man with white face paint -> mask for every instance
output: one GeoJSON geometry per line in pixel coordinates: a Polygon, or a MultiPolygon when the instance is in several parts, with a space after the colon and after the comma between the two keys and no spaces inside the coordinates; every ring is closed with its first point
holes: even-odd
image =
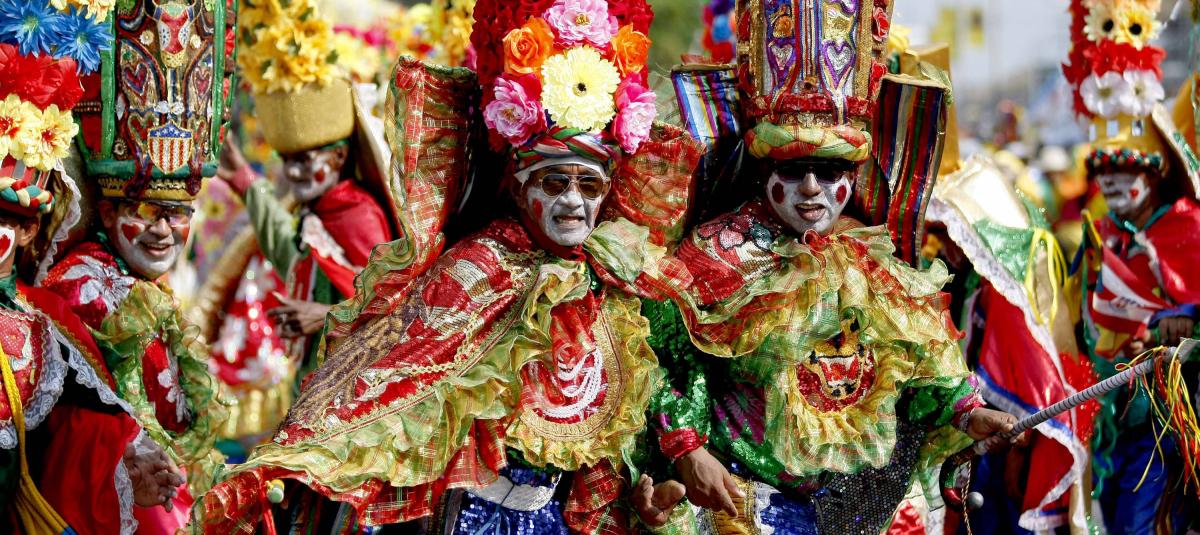
{"type": "Polygon", "coordinates": [[[107,350],[103,358],[112,374],[115,390],[146,434],[186,473],[186,479],[173,490],[171,510],[141,508],[133,513],[142,533],[174,533],[188,524],[193,499],[209,489],[225,458],[213,447],[219,430],[229,413],[208,366],[209,352],[187,319],[165,276],[185,249],[191,228],[192,205],[205,179],[215,174],[218,148],[229,100],[223,65],[231,65],[232,51],[224,47],[226,32],[232,32],[232,17],[225,16],[225,3],[196,4],[177,19],[155,5],[139,4],[121,15],[126,22],[105,24],[116,57],[138,57],[86,76],[83,100],[90,105],[74,110],[79,127],[77,162],[94,194],[81,227],[83,237],[50,269],[42,285],[62,298],[107,350]],[[168,28],[190,38],[180,51],[158,50],[170,46],[168,28]],[[153,72],[159,82],[141,87],[119,82],[153,72]],[[210,21],[208,31],[199,31],[200,21],[210,21]],[[144,35],[159,35],[160,39],[143,40],[144,35]],[[174,102],[180,105],[163,109],[162,104],[174,102]],[[179,94],[196,97],[179,101],[179,94]],[[228,22],[228,28],[210,23],[228,22]]]}
{"type": "MultiPolygon", "coordinates": [[[[576,16],[562,7],[482,0],[475,7],[474,49],[498,51],[532,24],[562,25],[563,30],[582,31],[594,20],[592,37],[545,59],[545,64],[589,60],[598,77],[583,76],[555,98],[547,75],[546,106],[537,101],[536,76],[515,77],[500,64],[483,61],[477,77],[401,59],[390,88],[388,139],[393,147],[391,179],[409,195],[401,217],[407,235],[378,247],[356,283],[357,295],[330,310],[322,365],[312,374],[273,440],[262,446],[206,499],[207,530],[217,533],[262,517],[268,504],[242,499],[272,493],[289,511],[273,515],[327,532],[321,518],[356,518],[363,526],[414,521],[395,532],[467,534],[496,531],[541,534],[630,533],[632,515],[622,502],[635,468],[627,465],[646,426],[646,407],[660,376],[639,298],[651,293],[649,275],[668,262],[663,235],[681,235],[694,169],[702,153],[694,140],[676,127],[652,128],[654,94],[643,85],[644,65],[632,63],[619,70],[602,55],[612,34],[599,23],[645,41],[652,13],[644,0],[597,0],[576,16]],[[476,188],[494,180],[512,196],[511,215],[495,219],[443,250],[446,220],[460,204],[473,96],[483,84],[485,123],[504,170],[478,169],[476,188]]],[[[646,491],[660,505],[682,499],[682,485],[670,482],[646,491]]],[[[666,521],[644,507],[638,516],[655,525],[666,521]]]]}
{"type": "MultiPolygon", "coordinates": [[[[1089,287],[1083,310],[1084,339],[1095,356],[1092,361],[1101,379],[1115,375],[1123,364],[1152,348],[1196,337],[1200,303],[1200,162],[1176,129],[1163,105],[1161,65],[1167,54],[1149,39],[1159,32],[1145,32],[1132,41],[1120,40],[1112,33],[1072,32],[1071,50],[1062,69],[1075,94],[1075,114],[1089,127],[1091,151],[1085,159],[1087,176],[1099,186],[1109,213],[1084,227],[1083,246],[1091,271],[1081,275],[1089,287]],[[1125,105],[1110,106],[1095,94],[1098,79],[1138,80],[1130,88],[1115,88],[1113,96],[1125,105]],[[1115,56],[1132,61],[1111,62],[1115,56]]],[[[1096,493],[1107,531],[1116,534],[1149,533],[1168,525],[1178,534],[1189,528],[1179,512],[1188,510],[1169,499],[1187,460],[1200,455],[1200,448],[1183,449],[1195,439],[1174,440],[1175,433],[1166,433],[1151,398],[1171,405],[1170,392],[1123,388],[1102,399],[1096,429],[1120,428],[1120,433],[1099,433],[1093,445],[1096,493]]],[[[1073,29],[1093,20],[1128,20],[1133,12],[1162,17],[1157,3],[1072,0],[1073,29]]],[[[1197,370],[1184,368],[1183,374],[1194,389],[1197,370]]]]}
{"type": "MultiPolygon", "coordinates": [[[[968,443],[1012,428],[1014,416],[984,408],[963,360],[940,290],[948,278],[944,265],[920,272],[892,255],[897,250],[887,226],[867,226],[846,214],[861,167],[872,155],[870,123],[879,87],[867,73],[885,73],[881,58],[891,4],[834,2],[824,10],[801,9],[798,2],[739,2],[738,69],[704,82],[737,79],[745,155],[736,181],[752,200],[695,228],[673,254],[691,276],[662,285],[674,303],[642,308],[658,338],[656,348],[674,386],[655,395],[650,409],[661,449],[674,466],[665,476],[681,481],[693,506],[700,532],[719,535],[765,532],[832,534],[883,532],[913,484],[926,478],[921,469],[968,443]],[[779,49],[810,52],[813,56],[782,62],[779,49]]],[[[647,481],[634,496],[634,509],[657,508],[647,481]]],[[[690,92],[691,83],[677,83],[681,102],[691,104],[716,91],[690,92]]],[[[684,111],[698,117],[727,103],[702,102],[684,111]]],[[[936,132],[927,146],[907,148],[940,155],[936,132]]],[[[902,107],[904,98],[885,101],[902,107]]]]}
{"type": "MultiPolygon", "coordinates": [[[[281,305],[267,311],[279,326],[279,334],[290,341],[290,355],[301,363],[297,379],[302,380],[315,366],[316,341],[330,306],[354,295],[354,277],[363,269],[374,246],[391,240],[392,232],[388,216],[378,200],[365,189],[355,175],[357,169],[378,169],[381,165],[365,166],[363,158],[379,158],[368,147],[356,144],[352,152],[351,138],[355,128],[362,128],[362,115],[356,120],[349,87],[339,81],[321,106],[344,110],[346,116],[330,127],[288,132],[283,140],[269,134],[266,140],[282,152],[282,182],[298,206],[292,210],[279,200],[272,183],[256,173],[246,161],[233,137],[225,139],[218,176],[244,199],[259,247],[285,281],[288,295],[275,295],[281,305]]],[[[261,118],[266,121],[291,119],[286,115],[281,119],[273,113],[261,118]]],[[[277,130],[269,128],[264,131],[271,134],[277,130]]]]}

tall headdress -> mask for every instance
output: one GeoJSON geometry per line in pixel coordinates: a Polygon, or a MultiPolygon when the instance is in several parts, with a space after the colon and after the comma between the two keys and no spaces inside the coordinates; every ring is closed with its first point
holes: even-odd
{"type": "Polygon", "coordinates": [[[903,46],[885,63],[890,28],[890,3],[886,0],[741,0],[737,6],[737,65],[685,65],[672,70],[683,125],[708,147],[705,183],[698,187],[710,212],[723,210],[722,199],[745,188],[730,181],[738,161],[738,141],[751,157],[776,159],[819,158],[866,164],[855,188],[854,215],[873,225],[887,225],[901,259],[916,264],[923,237],[923,215],[941,164],[950,107],[950,78],[936,62],[949,56],[934,49],[915,51],[903,46]]]}
{"type": "Polygon", "coordinates": [[[17,268],[36,267],[39,279],[53,258],[57,244],[79,219],[78,191],[71,177],[67,176],[63,162],[79,129],[71,113],[84,94],[79,75],[88,75],[100,69],[102,55],[112,50],[112,38],[107,29],[111,24],[109,6],[103,1],[74,0],[70,2],[53,2],[49,0],[7,0],[0,3],[0,213],[43,218],[41,234],[27,251],[17,268]]]}
{"type": "Polygon", "coordinates": [[[1161,63],[1166,56],[1163,50],[1150,44],[1163,27],[1157,18],[1161,0],[1072,0],[1071,52],[1062,70],[1075,91],[1075,109],[1078,115],[1088,120],[1093,149],[1086,162],[1090,172],[1112,169],[1148,169],[1179,179],[1188,195],[1196,195],[1200,190],[1200,165],[1181,134],[1176,131],[1162,103],[1165,93],[1161,83],[1161,63]]]}
{"type": "Polygon", "coordinates": [[[254,96],[256,112],[266,140],[276,151],[286,154],[317,148],[347,139],[354,132],[354,108],[350,83],[337,65],[333,28],[321,15],[314,0],[295,0],[287,3],[268,0],[245,0],[239,14],[238,40],[242,48],[238,56],[238,62],[254,96]]]}
{"type": "Polygon", "coordinates": [[[882,60],[889,29],[891,5],[889,0],[741,0],[738,7],[739,24],[737,63],[739,86],[743,94],[742,111],[749,127],[746,137],[747,148],[754,157],[780,159],[809,158],[838,159],[861,163],[869,158],[871,147],[870,124],[880,83],[887,70],[882,60]]]}
{"type": "Polygon", "coordinates": [[[649,136],[655,115],[654,93],[648,89],[646,62],[650,41],[647,35],[654,14],[645,0],[540,0],[525,2],[484,1],[477,3],[472,41],[477,55],[477,73],[483,90],[482,109],[493,147],[512,151],[519,181],[534,167],[546,158],[575,157],[612,167],[622,153],[633,154],[649,136]]]}
{"type": "Polygon", "coordinates": [[[75,113],[82,132],[79,145],[90,181],[98,182],[103,197],[135,200],[190,201],[199,193],[202,179],[215,175],[217,152],[230,105],[233,44],[231,39],[233,23],[225,1],[179,0],[135,0],[118,3],[110,18],[96,33],[114,41],[112,47],[97,55],[98,70],[84,78],[84,96],[75,113]]]}

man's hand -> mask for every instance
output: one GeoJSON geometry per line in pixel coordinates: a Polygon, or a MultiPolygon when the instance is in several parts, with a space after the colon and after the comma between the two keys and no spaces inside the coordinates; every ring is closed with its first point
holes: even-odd
{"type": "Polygon", "coordinates": [[[698,448],[675,461],[675,465],[686,488],[687,498],[695,505],[717,511],[722,511],[733,517],[737,517],[737,510],[732,497],[744,498],[745,496],[725,467],[704,448],[698,448]]]}
{"type": "Polygon", "coordinates": [[[631,496],[631,502],[634,509],[643,523],[652,528],[660,527],[666,524],[674,507],[685,497],[686,489],[681,483],[671,480],[655,485],[649,476],[642,474],[637,486],[631,496]]]}
{"type": "Polygon", "coordinates": [[[249,171],[248,164],[238,146],[237,139],[232,133],[227,133],[219,157],[219,166],[217,172],[217,177],[229,184],[239,195],[244,195],[257,177],[255,173],[249,171]]]}
{"type": "Polygon", "coordinates": [[[140,454],[134,440],[126,445],[123,460],[133,486],[134,500],[139,507],[150,507],[161,505],[169,512],[173,509],[173,499],[177,492],[177,488],[185,482],[184,476],[180,470],[158,444],[148,439],[144,439],[140,454]]]}
{"type": "MultiPolygon", "coordinates": [[[[985,440],[995,435],[1013,430],[1018,418],[1008,413],[980,407],[973,410],[969,416],[966,434],[976,441],[985,440]]],[[[1028,431],[1007,441],[997,441],[988,451],[1000,451],[1012,445],[1023,445],[1028,443],[1028,431]]]]}
{"type": "Polygon", "coordinates": [[[1162,318],[1158,324],[1158,332],[1159,342],[1164,345],[1171,346],[1175,346],[1179,344],[1182,338],[1188,338],[1192,336],[1195,325],[1193,318],[1184,316],[1162,318]]]}
{"type": "Polygon", "coordinates": [[[280,336],[286,338],[297,338],[316,334],[323,328],[326,316],[332,306],[311,302],[287,298],[276,292],[272,293],[281,305],[266,312],[280,328],[280,336]]]}

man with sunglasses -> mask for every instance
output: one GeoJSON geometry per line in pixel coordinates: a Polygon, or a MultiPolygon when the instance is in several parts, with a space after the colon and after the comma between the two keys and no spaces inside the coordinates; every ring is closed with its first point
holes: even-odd
{"type": "MultiPolygon", "coordinates": [[[[534,76],[517,77],[485,58],[477,78],[401,60],[389,91],[389,138],[395,153],[391,177],[410,197],[403,216],[407,236],[378,247],[357,282],[357,295],[330,310],[322,364],[310,377],[273,440],[262,446],[205,499],[206,530],[219,534],[267,515],[326,534],[356,521],[355,528],[397,523],[394,533],[446,533],[617,534],[633,532],[633,518],[625,503],[650,395],[662,383],[642,312],[644,274],[666,260],[662,234],[681,231],[693,172],[701,154],[696,142],[677,128],[652,129],[653,95],[643,84],[644,64],[625,65],[625,99],[596,89],[590,106],[608,114],[576,115],[565,109],[542,110],[534,76]],[[509,216],[500,217],[442,251],[446,218],[459,204],[466,164],[471,100],[480,83],[484,88],[484,118],[494,146],[502,148],[503,173],[476,175],[505,185],[514,205],[509,216]],[[527,129],[508,123],[532,108],[527,129]],[[266,514],[269,497],[285,511],[266,514]],[[504,101],[518,93],[532,101],[504,101]]],[[[562,7],[484,0],[475,5],[474,49],[502,54],[505,43],[531,25],[558,24],[564,32],[577,30],[572,21],[597,21],[643,40],[652,16],[645,0],[612,0],[590,3],[590,12],[556,18],[562,7]]],[[[548,65],[578,55],[619,80],[622,72],[602,57],[611,33],[597,27],[593,37],[546,60],[548,65]]],[[[678,483],[659,487],[660,502],[682,497],[678,483]]],[[[592,80],[582,79],[559,97],[584,96],[592,80]]]]}
{"type": "MultiPolygon", "coordinates": [[[[662,285],[674,303],[647,305],[655,347],[674,388],[661,390],[652,400],[651,419],[670,469],[656,474],[683,482],[702,533],[879,533],[889,526],[904,497],[944,458],[976,440],[1010,429],[1016,418],[983,407],[964,362],[940,290],[947,279],[943,265],[921,272],[898,260],[887,226],[868,226],[847,215],[861,167],[871,155],[870,123],[878,94],[891,3],[830,3],[829,9],[792,11],[795,2],[739,2],[740,29],[737,77],[744,124],[744,158],[737,179],[751,199],[732,211],[698,226],[673,254],[691,276],[662,285]],[[778,50],[813,54],[790,63],[778,50]]],[[[657,506],[647,480],[634,494],[634,508],[672,516],[691,512],[657,506]]]]}
{"type": "Polygon", "coordinates": [[[78,167],[92,192],[81,229],[84,237],[51,268],[42,285],[63,298],[100,342],[105,362],[115,382],[115,389],[143,430],[185,472],[186,480],[175,489],[172,510],[142,508],[134,512],[141,533],[173,533],[188,524],[193,497],[203,495],[223,468],[224,457],[213,447],[218,432],[229,413],[209,366],[209,352],[164,279],[185,249],[191,228],[192,207],[204,180],[215,173],[216,154],[231,100],[225,92],[233,50],[222,46],[233,31],[233,17],[226,14],[226,3],[200,3],[177,14],[149,2],[110,14],[116,19],[106,26],[115,56],[126,59],[84,77],[82,103],[76,110],[78,167]],[[181,38],[191,35],[182,51],[158,50],[181,38]],[[123,82],[140,77],[159,81],[145,86],[123,82]]]}

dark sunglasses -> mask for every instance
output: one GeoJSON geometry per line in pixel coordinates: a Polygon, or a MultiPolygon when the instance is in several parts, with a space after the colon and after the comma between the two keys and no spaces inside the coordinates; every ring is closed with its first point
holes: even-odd
{"type": "Polygon", "coordinates": [[[797,163],[779,165],[776,169],[776,173],[783,182],[798,182],[803,181],[806,175],[810,173],[814,174],[818,182],[829,184],[839,181],[854,170],[846,165],[838,163],[801,162],[797,163]]]}
{"type": "Polygon", "coordinates": [[[551,197],[556,197],[566,192],[573,183],[577,185],[580,195],[588,199],[598,199],[608,192],[609,184],[608,180],[595,175],[573,175],[557,173],[551,173],[542,176],[540,180],[540,187],[545,194],[551,197]]]}

